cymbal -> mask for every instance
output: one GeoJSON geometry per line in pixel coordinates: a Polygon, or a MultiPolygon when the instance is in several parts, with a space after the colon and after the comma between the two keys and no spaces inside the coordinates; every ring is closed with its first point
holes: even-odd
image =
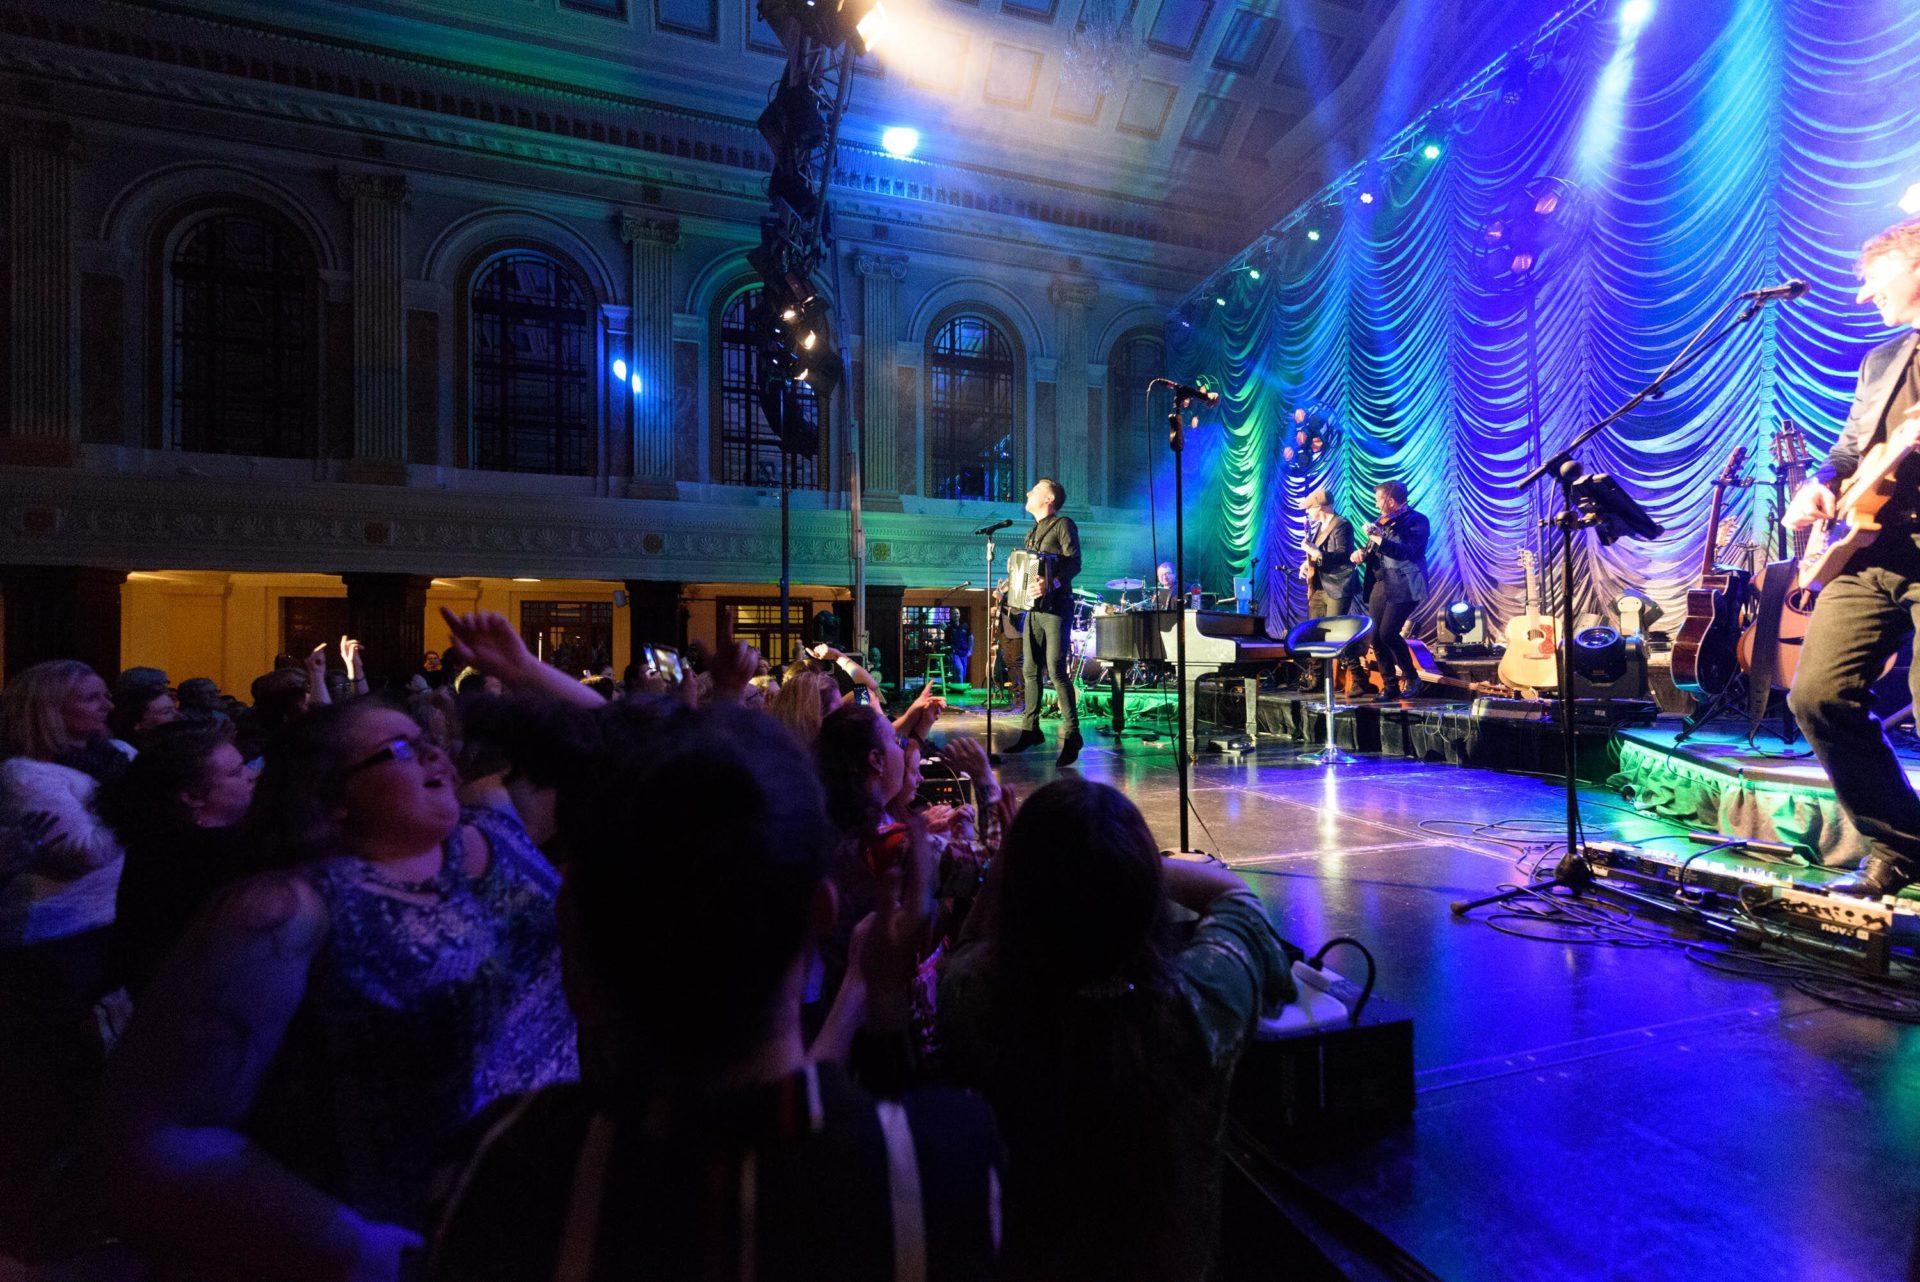
{"type": "Polygon", "coordinates": [[[1101,600],[1100,595],[1093,591],[1077,588],[1072,589],[1072,595],[1082,599],[1097,602],[1101,600]]]}
{"type": "Polygon", "coordinates": [[[1117,578],[1106,582],[1106,589],[1114,591],[1134,591],[1142,589],[1145,585],[1144,581],[1138,578],[1117,578]]]}

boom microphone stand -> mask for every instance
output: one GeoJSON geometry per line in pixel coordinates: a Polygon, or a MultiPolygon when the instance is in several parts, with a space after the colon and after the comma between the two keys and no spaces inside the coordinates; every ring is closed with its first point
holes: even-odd
{"type": "Polygon", "coordinates": [[[992,721],[994,697],[997,682],[994,678],[995,665],[999,657],[1002,630],[1005,626],[1004,604],[996,611],[991,604],[995,589],[996,553],[994,536],[1000,530],[1011,526],[1014,522],[1008,518],[978,529],[974,533],[985,538],[986,579],[989,603],[989,629],[987,663],[987,695],[985,707],[985,743],[990,763],[999,765],[1001,756],[993,749],[992,721]]]}
{"type": "Polygon", "coordinates": [[[1755,318],[1769,301],[1798,297],[1807,287],[1797,280],[1785,286],[1738,295],[1722,306],[1653,380],[1612,413],[1578,433],[1567,446],[1523,477],[1515,488],[1524,489],[1552,474],[1560,486],[1563,507],[1550,521],[1561,531],[1562,569],[1562,631],[1558,648],[1565,811],[1565,849],[1550,878],[1471,901],[1453,901],[1450,912],[1459,917],[1488,904],[1503,904],[1525,895],[1542,895],[1564,886],[1577,896],[1592,885],[1594,877],[1582,834],[1577,788],[1577,735],[1574,719],[1572,645],[1575,593],[1573,543],[1575,529],[1595,526],[1604,545],[1626,536],[1657,538],[1663,529],[1605,473],[1587,474],[1573,456],[1575,450],[1649,400],[1662,396],[1671,380],[1696,364],[1714,347],[1755,318]],[[1743,301],[1747,306],[1729,322],[1725,317],[1743,301]]]}

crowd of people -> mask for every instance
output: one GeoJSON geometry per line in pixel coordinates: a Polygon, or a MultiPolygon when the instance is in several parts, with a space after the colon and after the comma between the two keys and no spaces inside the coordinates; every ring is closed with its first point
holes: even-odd
{"type": "Polygon", "coordinates": [[[1018,799],[974,740],[940,732],[941,700],[926,694],[890,718],[879,685],[853,658],[823,646],[776,672],[746,643],[723,642],[676,682],[656,668],[579,680],[537,660],[505,618],[448,614],[453,644],[401,691],[368,692],[357,643],[343,637],[333,681],[321,651],[254,681],[250,706],[147,667],[108,680],[75,661],[30,667],[0,690],[0,1257],[113,1261],[91,1276],[165,1279],[1204,1278],[1215,1248],[1227,1086],[1260,1012],[1292,996],[1288,952],[1255,895],[1226,869],[1163,860],[1141,814],[1121,792],[1070,774],[1018,799]]]}

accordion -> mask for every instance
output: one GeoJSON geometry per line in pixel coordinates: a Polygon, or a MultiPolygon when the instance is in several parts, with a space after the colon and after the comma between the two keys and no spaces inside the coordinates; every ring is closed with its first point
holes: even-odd
{"type": "Polygon", "coordinates": [[[1016,549],[1008,554],[1008,604],[1011,609],[1024,611],[1034,609],[1047,593],[1047,558],[1025,549],[1016,549]]]}

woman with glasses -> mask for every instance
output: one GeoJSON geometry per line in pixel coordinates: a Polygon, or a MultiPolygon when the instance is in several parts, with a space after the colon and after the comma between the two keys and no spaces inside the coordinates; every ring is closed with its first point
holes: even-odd
{"type": "Polygon", "coordinates": [[[406,715],[371,701],[314,709],[270,746],[249,815],[248,850],[269,868],[220,897],[154,977],[109,1075],[103,1125],[116,1229],[168,1262],[206,1277],[395,1278],[414,1249],[428,1178],[456,1130],[490,1099],[577,1075],[574,1027],[562,994],[554,905],[557,877],[509,816],[463,824],[453,766],[406,715]]]}

